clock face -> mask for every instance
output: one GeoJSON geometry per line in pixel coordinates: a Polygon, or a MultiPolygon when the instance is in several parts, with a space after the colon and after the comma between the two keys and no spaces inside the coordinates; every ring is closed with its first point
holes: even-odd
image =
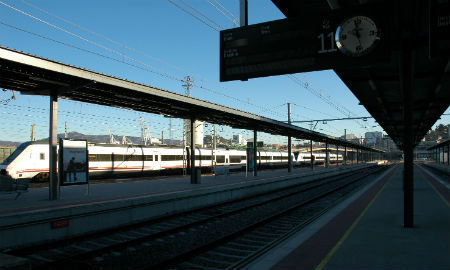
{"type": "Polygon", "coordinates": [[[361,56],[366,54],[373,50],[376,46],[380,38],[379,34],[379,30],[373,20],[368,17],[364,16],[355,16],[345,20],[337,29],[335,37],[336,44],[338,49],[343,53],[347,55],[354,56],[361,56]]]}

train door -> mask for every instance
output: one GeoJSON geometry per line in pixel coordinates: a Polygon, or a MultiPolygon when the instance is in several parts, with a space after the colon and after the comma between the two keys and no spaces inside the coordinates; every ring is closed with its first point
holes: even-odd
{"type": "Polygon", "coordinates": [[[159,170],[163,169],[161,167],[161,159],[160,152],[158,151],[154,151],[153,154],[153,170],[159,170]]]}
{"type": "Polygon", "coordinates": [[[230,164],[230,155],[228,150],[227,153],[225,155],[225,161],[224,165],[227,166],[231,165],[230,164]]]}
{"type": "Polygon", "coordinates": [[[257,164],[258,162],[258,167],[261,167],[261,151],[257,151],[257,156],[258,154],[257,159],[258,157],[258,161],[257,164]]]}
{"type": "Polygon", "coordinates": [[[199,147],[196,147],[196,154],[195,152],[196,156],[195,158],[196,160],[196,166],[201,167],[202,167],[202,153],[199,147]]]}

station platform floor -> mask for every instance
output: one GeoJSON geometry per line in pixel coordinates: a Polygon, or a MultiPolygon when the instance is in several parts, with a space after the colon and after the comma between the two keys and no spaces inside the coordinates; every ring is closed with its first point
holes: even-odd
{"type": "Polygon", "coordinates": [[[443,179],[431,172],[422,165],[414,165],[414,227],[410,228],[403,227],[403,199],[402,182],[403,164],[399,164],[388,170],[370,185],[354,194],[312,223],[300,232],[275,248],[245,269],[396,269],[450,269],[450,191],[447,184],[450,179],[443,179]]]}
{"type": "MultiPolygon", "coordinates": [[[[190,184],[190,175],[184,176],[154,177],[130,178],[116,179],[114,183],[109,183],[95,182],[97,184],[65,186],[60,187],[59,192],[59,199],[51,201],[49,199],[49,191],[48,187],[31,188],[20,196],[15,201],[16,193],[4,194],[0,193],[0,221],[3,215],[14,213],[36,211],[48,209],[90,204],[94,203],[136,198],[171,193],[193,190],[206,189],[211,187],[224,186],[236,183],[257,181],[290,175],[291,176],[308,174],[312,171],[310,167],[294,168],[289,175],[287,169],[263,170],[258,171],[258,175],[254,177],[251,172],[239,172],[226,175],[202,175],[200,184],[190,184]]],[[[314,166],[314,172],[317,173],[342,169],[358,165],[335,166],[331,166],[327,168],[323,166],[314,166]]],[[[360,166],[364,166],[361,162],[360,166]]]]}

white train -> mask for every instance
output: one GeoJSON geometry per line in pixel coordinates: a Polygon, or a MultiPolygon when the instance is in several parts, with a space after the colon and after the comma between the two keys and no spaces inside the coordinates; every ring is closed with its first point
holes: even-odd
{"type": "MultiPolygon", "coordinates": [[[[88,148],[89,170],[90,175],[133,173],[156,171],[181,168],[189,166],[190,160],[189,149],[184,150],[179,147],[173,147],[103,144],[89,143],[88,148]]],[[[0,175],[7,176],[14,179],[23,178],[27,178],[44,179],[48,177],[49,169],[49,147],[47,142],[27,142],[20,145],[0,166],[0,175]]],[[[247,151],[243,150],[235,150],[219,149],[213,150],[196,148],[196,167],[227,166],[231,168],[241,168],[246,166],[247,156],[247,151]]],[[[287,164],[288,160],[288,153],[283,151],[258,151],[257,156],[259,166],[267,165],[267,166],[287,164]]],[[[310,153],[292,152],[293,165],[306,164],[310,164],[310,153]]],[[[314,163],[324,163],[325,159],[325,153],[313,153],[314,163]]],[[[329,154],[331,164],[336,162],[336,154],[329,154]]],[[[342,156],[338,155],[338,160],[342,160],[342,156]]]]}

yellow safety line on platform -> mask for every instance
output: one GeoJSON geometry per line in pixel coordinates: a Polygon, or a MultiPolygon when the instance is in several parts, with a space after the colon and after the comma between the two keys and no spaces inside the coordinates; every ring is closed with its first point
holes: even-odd
{"type": "MultiPolygon", "coordinates": [[[[325,257],[315,269],[316,270],[322,270],[325,266],[327,264],[350,234],[373,203],[381,193],[383,191],[387,184],[392,178],[394,174],[393,172],[392,174],[383,186],[377,193],[375,196],[366,207],[358,217],[353,223],[346,231],[344,234],[331,250],[328,253],[325,257]]],[[[395,170],[398,168],[397,166],[392,169],[395,170]]]]}
{"type": "MultiPolygon", "coordinates": [[[[422,169],[418,171],[422,174],[423,177],[426,181],[431,187],[438,195],[444,202],[450,209],[450,205],[449,203],[441,193],[435,188],[433,184],[431,184],[429,180],[425,177],[424,172],[422,170],[424,169],[420,168],[422,169]]],[[[434,177],[432,176],[430,175],[430,177],[434,177]]]]}

